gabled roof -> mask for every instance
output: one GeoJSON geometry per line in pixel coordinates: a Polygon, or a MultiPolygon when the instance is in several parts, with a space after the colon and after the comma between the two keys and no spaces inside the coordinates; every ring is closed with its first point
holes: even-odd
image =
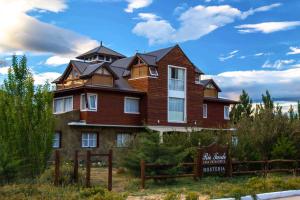
{"type": "Polygon", "coordinates": [[[157,58],[157,57],[152,55],[144,54],[137,53],[136,56],[143,60],[146,64],[152,66],[156,66],[157,58]]]}
{"type": "Polygon", "coordinates": [[[110,65],[113,67],[117,67],[127,69],[129,65],[135,57],[133,56],[131,57],[130,57],[119,59],[115,61],[110,65]]]}
{"type": "Polygon", "coordinates": [[[201,80],[200,83],[202,85],[205,87],[209,84],[211,84],[209,83],[213,84],[218,91],[219,92],[221,92],[221,90],[214,80],[212,79],[204,79],[206,80],[201,80]]]}
{"type": "Polygon", "coordinates": [[[146,53],[145,53],[146,55],[155,56],[156,58],[156,62],[158,62],[159,61],[173,49],[178,45],[176,45],[171,47],[170,47],[162,49],[161,49],[154,51],[146,53]]]}
{"type": "Polygon", "coordinates": [[[78,59],[82,59],[87,56],[90,55],[98,54],[102,54],[109,55],[122,58],[123,58],[127,57],[125,56],[124,55],[113,50],[102,45],[99,46],[91,50],[76,57],[78,59]]]}
{"type": "Polygon", "coordinates": [[[114,79],[118,79],[118,75],[110,68],[108,63],[107,62],[103,62],[101,63],[97,63],[89,65],[89,67],[87,67],[85,71],[82,73],[80,77],[83,78],[89,77],[93,75],[94,75],[94,74],[97,70],[101,68],[105,68],[114,78],[114,79]]]}

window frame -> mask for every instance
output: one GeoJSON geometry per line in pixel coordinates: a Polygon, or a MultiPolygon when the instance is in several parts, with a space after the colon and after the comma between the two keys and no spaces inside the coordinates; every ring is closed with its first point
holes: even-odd
{"type": "Polygon", "coordinates": [[[230,120],[230,106],[224,106],[224,120],[230,120]],[[228,109],[228,116],[226,116],[226,109],[228,109]]]}
{"type": "Polygon", "coordinates": [[[208,105],[207,104],[203,104],[203,118],[207,119],[208,117],[208,105]],[[204,110],[204,108],[205,108],[205,109],[204,110]]]}
{"type": "Polygon", "coordinates": [[[56,131],[54,134],[54,137],[52,141],[52,148],[57,149],[61,148],[61,143],[62,135],[60,131],[56,131]],[[58,135],[58,146],[54,146],[55,143],[53,142],[57,140],[56,139],[55,137],[57,133],[58,135]]]}
{"type": "Polygon", "coordinates": [[[154,77],[158,77],[158,75],[159,75],[156,67],[149,67],[149,72],[150,76],[154,77]],[[152,73],[152,70],[150,69],[154,69],[155,71],[155,73],[152,73]]]}
{"type": "Polygon", "coordinates": [[[167,85],[168,92],[167,105],[167,111],[168,123],[187,123],[187,68],[173,65],[168,65],[167,85]],[[169,115],[169,98],[180,98],[184,100],[184,117],[183,121],[177,121],[170,120],[169,115]],[[184,90],[182,91],[170,90],[169,85],[170,79],[173,79],[169,76],[171,76],[171,70],[169,69],[174,68],[185,70],[184,71],[184,90]]]}
{"type": "Polygon", "coordinates": [[[96,93],[82,93],[80,96],[80,111],[98,112],[96,111],[98,111],[98,94],[96,93]],[[90,109],[90,96],[96,96],[95,103],[95,109],[90,109]],[[89,108],[83,108],[82,105],[83,101],[82,103],[83,96],[84,96],[87,95],[88,103],[89,108]]]}
{"type": "Polygon", "coordinates": [[[74,110],[74,100],[73,95],[69,95],[69,96],[58,97],[53,99],[53,114],[60,114],[70,112],[74,110]],[[55,101],[57,100],[63,100],[63,111],[61,112],[55,112],[55,101]],[[71,98],[72,100],[72,104],[71,102],[72,107],[71,110],[67,111],[65,109],[65,99],[68,99],[66,98],[71,98]]]}
{"type": "Polygon", "coordinates": [[[140,114],[140,98],[136,97],[131,97],[128,96],[124,97],[124,113],[127,114],[140,114]],[[126,111],[126,105],[127,99],[131,99],[138,100],[138,112],[130,112],[126,111]]]}
{"type": "Polygon", "coordinates": [[[116,147],[119,148],[125,148],[129,146],[128,144],[124,144],[123,141],[123,139],[126,138],[126,137],[122,138],[122,144],[117,143],[119,142],[118,137],[118,136],[122,135],[121,136],[127,135],[125,136],[127,136],[128,141],[124,141],[127,142],[130,142],[131,136],[131,134],[129,133],[117,133],[116,138],[116,147]]]}
{"type": "Polygon", "coordinates": [[[82,132],[81,135],[81,148],[98,148],[99,146],[99,133],[97,132],[92,132],[94,131],[88,132],[88,131],[86,132],[82,132]],[[90,135],[95,135],[96,137],[96,141],[95,146],[91,146],[90,143],[90,135]],[[87,140],[86,138],[88,145],[86,146],[84,146],[83,141],[83,135],[87,135],[87,140]]]}

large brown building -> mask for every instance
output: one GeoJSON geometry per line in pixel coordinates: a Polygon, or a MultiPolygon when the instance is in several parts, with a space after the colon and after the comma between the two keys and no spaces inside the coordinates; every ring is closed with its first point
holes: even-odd
{"type": "Polygon", "coordinates": [[[54,92],[54,113],[56,117],[56,130],[54,142],[54,147],[59,148],[67,154],[73,153],[75,149],[90,148],[95,148],[95,151],[105,151],[112,147],[123,147],[131,136],[147,128],[161,133],[174,131],[183,132],[206,129],[229,129],[229,105],[237,102],[219,97],[220,88],[212,79],[202,80],[203,72],[194,65],[178,45],[171,47],[147,53],[138,53],[131,57],[127,57],[102,45],[77,57],[77,61],[72,59],[61,77],[55,80],[56,88],[54,92]]]}

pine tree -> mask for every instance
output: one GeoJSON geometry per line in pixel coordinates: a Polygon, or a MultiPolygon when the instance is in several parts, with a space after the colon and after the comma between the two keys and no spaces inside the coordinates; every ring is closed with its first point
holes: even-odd
{"type": "Polygon", "coordinates": [[[242,117],[250,118],[254,110],[253,109],[252,104],[252,100],[249,96],[247,92],[244,90],[242,90],[242,94],[241,94],[239,99],[240,103],[236,105],[234,105],[232,110],[230,114],[232,119],[234,123],[236,123],[241,120],[242,117]]]}
{"type": "Polygon", "coordinates": [[[263,104],[265,109],[272,110],[273,110],[274,106],[274,103],[268,90],[266,91],[266,95],[262,94],[262,98],[263,104]]]}

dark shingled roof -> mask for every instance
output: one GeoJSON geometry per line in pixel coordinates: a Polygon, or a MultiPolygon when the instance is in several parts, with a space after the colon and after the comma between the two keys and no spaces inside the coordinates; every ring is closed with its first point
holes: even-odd
{"type": "Polygon", "coordinates": [[[135,56],[131,57],[124,58],[117,60],[110,65],[113,67],[117,67],[127,69],[129,65],[135,57],[133,57],[135,56]]]}
{"type": "Polygon", "coordinates": [[[156,61],[158,62],[160,60],[174,48],[177,46],[174,46],[170,47],[154,51],[146,53],[144,54],[154,56],[156,57],[156,61]]]}
{"type": "Polygon", "coordinates": [[[207,79],[205,80],[201,80],[200,83],[202,85],[205,87],[206,86],[210,83],[211,83],[216,87],[219,92],[221,92],[221,90],[218,85],[217,85],[213,79],[207,79]]]}
{"type": "Polygon", "coordinates": [[[95,54],[100,54],[111,55],[117,57],[123,58],[127,57],[125,56],[124,55],[113,50],[102,45],[99,46],[87,52],[76,57],[76,58],[81,59],[83,59],[85,56],[95,54]]]}
{"type": "Polygon", "coordinates": [[[204,101],[217,102],[226,103],[233,104],[237,104],[240,102],[238,101],[237,101],[229,99],[217,97],[204,97],[204,101]]]}
{"type": "Polygon", "coordinates": [[[156,63],[157,57],[152,55],[144,54],[137,53],[136,56],[140,57],[145,63],[151,66],[156,66],[156,63]]]}

